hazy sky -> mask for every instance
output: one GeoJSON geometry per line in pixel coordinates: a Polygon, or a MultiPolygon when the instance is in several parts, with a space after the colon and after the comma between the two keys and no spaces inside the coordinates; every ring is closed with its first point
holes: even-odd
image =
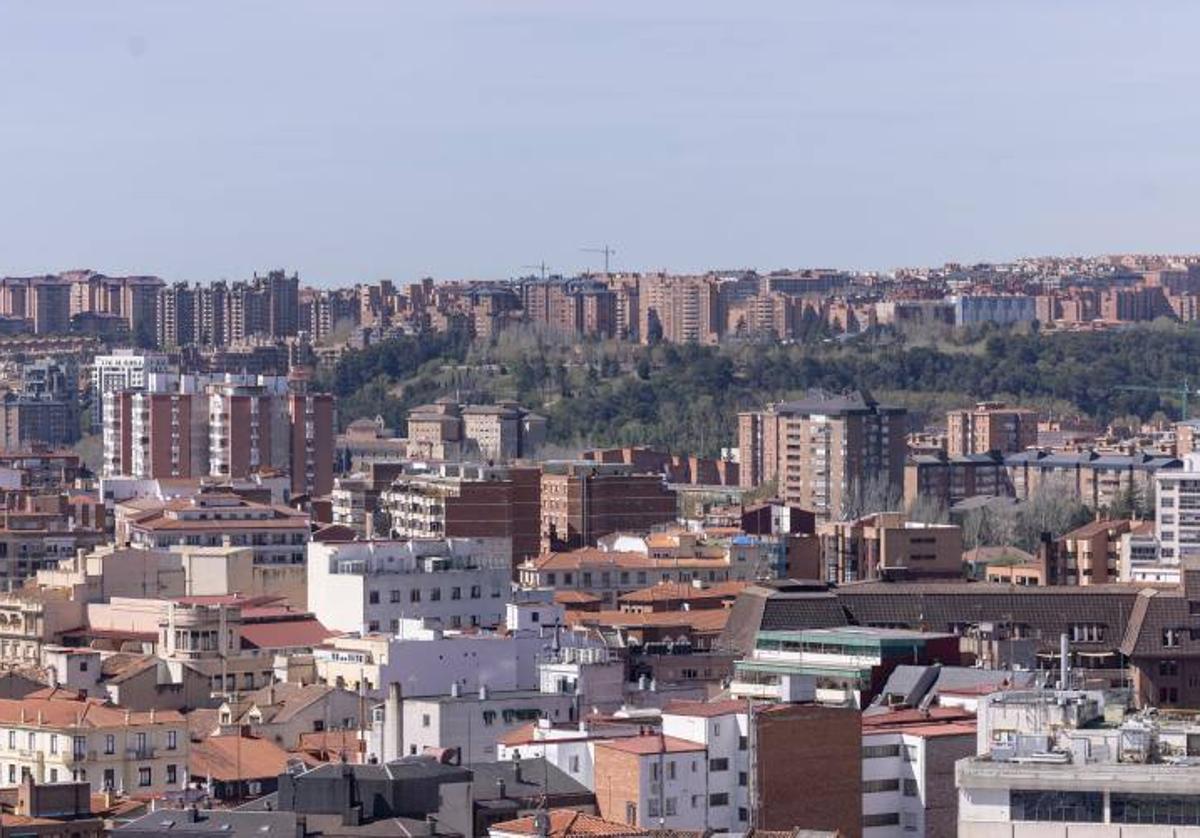
{"type": "Polygon", "coordinates": [[[873,268],[1050,253],[1197,250],[1200,161],[1200,3],[847,0],[766,2],[582,2],[578,0],[431,2],[49,2],[0,0],[0,275],[89,267],[108,272],[153,272],[170,279],[238,278],[276,265],[299,270],[303,279],[322,284],[382,278],[509,276],[542,259],[563,272],[600,265],[582,246],[612,244],[615,269],[834,266],[873,268]]]}

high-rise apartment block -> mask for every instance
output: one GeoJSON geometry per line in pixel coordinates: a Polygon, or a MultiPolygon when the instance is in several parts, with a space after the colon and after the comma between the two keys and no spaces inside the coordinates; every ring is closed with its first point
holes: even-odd
{"type": "Polygon", "coordinates": [[[144,387],[147,373],[163,373],[168,371],[168,357],[159,353],[144,353],[129,349],[118,349],[110,354],[96,356],[92,362],[91,377],[93,420],[98,427],[102,423],[104,400],[119,391],[144,387]]]}
{"type": "Polygon", "coordinates": [[[326,495],[333,487],[334,412],[331,395],[307,392],[304,382],[280,376],[225,375],[181,375],[173,373],[148,373],[142,387],[121,390],[105,400],[103,416],[104,474],[152,478],[212,476],[230,479],[272,469],[290,473],[293,494],[326,495]]]}
{"type": "Polygon", "coordinates": [[[882,405],[862,391],[839,396],[818,393],[800,401],[769,405],[764,411],[739,413],[738,422],[741,484],[747,488],[775,482],[778,494],[786,503],[814,511],[820,519],[837,519],[855,506],[854,499],[866,491],[898,492],[903,483],[908,412],[902,407],[882,405]]]}
{"type": "Polygon", "coordinates": [[[973,409],[950,411],[947,415],[947,452],[950,457],[996,452],[1005,453],[1018,452],[1037,445],[1037,412],[1032,410],[1008,407],[1003,402],[979,402],[973,409]]]}

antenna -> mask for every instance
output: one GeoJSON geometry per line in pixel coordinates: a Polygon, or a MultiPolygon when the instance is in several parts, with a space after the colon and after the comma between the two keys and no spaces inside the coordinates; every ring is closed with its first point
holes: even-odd
{"type": "Polygon", "coordinates": [[[616,253],[615,249],[611,248],[607,243],[601,247],[583,247],[580,251],[592,253],[603,254],[604,258],[604,271],[607,276],[610,272],[610,257],[616,253]]]}
{"type": "Polygon", "coordinates": [[[536,264],[532,264],[522,265],[521,268],[530,270],[535,269],[539,270],[540,274],[540,278],[544,281],[546,278],[549,267],[543,260],[536,264]]]}

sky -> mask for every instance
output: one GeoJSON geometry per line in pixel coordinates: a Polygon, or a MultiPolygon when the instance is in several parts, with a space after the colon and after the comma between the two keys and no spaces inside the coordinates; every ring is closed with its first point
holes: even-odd
{"type": "Polygon", "coordinates": [[[426,3],[286,0],[0,1],[0,276],[88,267],[108,273],[155,273],[169,280],[237,279],[277,266],[316,286],[388,279],[507,277],[543,260],[558,273],[603,267],[603,258],[582,248],[611,245],[613,270],[839,267],[870,269],[1051,254],[1195,251],[1200,173],[1200,63],[1194,55],[1200,5],[1192,2],[848,0],[709,2],[705,0],[438,0],[426,3]]]}

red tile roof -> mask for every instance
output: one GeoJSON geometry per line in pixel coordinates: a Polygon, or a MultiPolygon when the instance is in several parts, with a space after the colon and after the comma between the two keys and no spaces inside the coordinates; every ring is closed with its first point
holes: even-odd
{"type": "Polygon", "coordinates": [[[678,600],[682,601],[708,599],[733,599],[751,583],[743,581],[726,581],[700,587],[687,583],[668,582],[655,585],[625,594],[619,598],[622,603],[647,603],[678,600]]]}
{"type": "Polygon", "coordinates": [[[243,647],[266,649],[317,646],[334,634],[314,618],[295,620],[283,620],[271,622],[244,624],[241,630],[243,647]]]}
{"type": "Polygon", "coordinates": [[[701,717],[711,717],[748,712],[749,702],[742,700],[727,699],[712,701],[674,701],[667,704],[663,709],[664,714],[701,717]]]}
{"type": "Polygon", "coordinates": [[[270,740],[254,737],[225,735],[208,737],[191,745],[188,761],[188,771],[192,777],[226,781],[241,779],[274,778],[286,771],[289,754],[270,740]]]}
{"type": "Polygon", "coordinates": [[[661,734],[648,735],[620,738],[596,743],[596,747],[611,748],[630,754],[643,755],[705,751],[705,746],[701,743],[661,734]]]}

